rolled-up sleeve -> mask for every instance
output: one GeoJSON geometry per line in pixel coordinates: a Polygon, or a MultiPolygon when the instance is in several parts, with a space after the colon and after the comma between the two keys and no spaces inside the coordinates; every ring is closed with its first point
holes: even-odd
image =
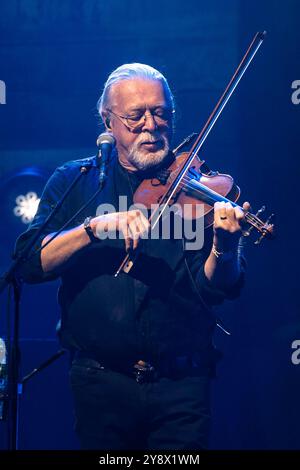
{"type": "MultiPolygon", "coordinates": [[[[66,179],[62,168],[58,168],[49,179],[44,189],[36,214],[27,231],[21,234],[16,241],[14,255],[17,256],[26,246],[35,235],[57,203],[63,194],[66,188],[66,179]]],[[[19,270],[19,275],[25,282],[32,283],[46,282],[57,278],[59,274],[51,273],[45,273],[42,269],[40,248],[43,240],[48,234],[58,231],[66,219],[66,212],[63,205],[40,236],[30,251],[27,259],[22,265],[19,270]]]]}
{"type": "Polygon", "coordinates": [[[204,269],[204,263],[198,270],[196,277],[196,284],[202,295],[206,303],[210,305],[214,305],[222,303],[225,299],[232,300],[240,296],[240,294],[245,282],[245,262],[244,258],[240,258],[240,268],[241,272],[239,278],[236,283],[228,288],[224,289],[220,289],[213,285],[210,280],[206,277],[204,269]]]}
{"type": "Polygon", "coordinates": [[[226,299],[231,300],[237,298],[240,294],[245,282],[246,261],[242,251],[242,247],[239,247],[239,253],[238,257],[240,265],[240,274],[239,278],[235,284],[225,289],[221,289],[217,287],[206,277],[204,267],[205,267],[205,263],[210,253],[211,248],[211,244],[206,244],[203,249],[193,254],[187,252],[187,261],[197,289],[199,294],[205,303],[209,306],[217,305],[221,303],[226,299]]]}

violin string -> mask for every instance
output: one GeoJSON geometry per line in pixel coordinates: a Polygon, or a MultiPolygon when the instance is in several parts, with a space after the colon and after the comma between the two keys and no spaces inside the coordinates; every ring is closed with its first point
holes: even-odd
{"type": "MultiPolygon", "coordinates": [[[[262,230],[265,226],[264,222],[252,214],[248,213],[245,213],[245,217],[247,221],[248,222],[260,231],[261,228],[262,230]]],[[[195,190],[197,192],[201,194],[202,193],[201,189],[197,188],[195,188],[188,183],[187,182],[186,186],[191,188],[195,190]]]]}
{"type": "MultiPolygon", "coordinates": [[[[256,216],[248,212],[246,212],[245,215],[246,220],[256,228],[259,230],[265,227],[265,223],[262,221],[256,216]]],[[[200,188],[197,188],[190,184],[190,180],[189,178],[185,176],[182,180],[186,187],[190,188],[199,193],[203,193],[200,188]]]]}
{"type": "MultiPolygon", "coordinates": [[[[266,228],[265,223],[262,221],[256,216],[246,211],[245,216],[246,221],[254,227],[260,232],[262,232],[264,228],[265,230],[266,228]]],[[[184,185],[187,187],[192,189],[200,194],[206,193],[200,188],[195,187],[189,183],[191,179],[186,175],[183,175],[181,179],[178,183],[178,189],[182,189],[184,185]]]]}

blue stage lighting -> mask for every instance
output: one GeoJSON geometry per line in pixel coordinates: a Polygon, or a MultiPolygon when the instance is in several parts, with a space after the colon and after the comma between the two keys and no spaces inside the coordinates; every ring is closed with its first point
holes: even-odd
{"type": "Polygon", "coordinates": [[[31,221],[37,209],[39,199],[46,182],[51,172],[45,168],[35,167],[24,167],[8,174],[0,179],[0,196],[1,200],[0,213],[1,224],[3,228],[0,233],[0,267],[8,264],[10,260],[10,256],[14,248],[13,244],[18,235],[24,231],[31,221]]]}

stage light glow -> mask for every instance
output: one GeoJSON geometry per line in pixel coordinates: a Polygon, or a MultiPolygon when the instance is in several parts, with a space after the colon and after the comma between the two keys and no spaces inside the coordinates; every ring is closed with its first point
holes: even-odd
{"type": "Polygon", "coordinates": [[[31,191],[24,195],[19,195],[16,199],[16,207],[14,208],[14,212],[15,216],[20,217],[24,224],[29,224],[33,219],[38,207],[40,200],[35,192],[31,191]]]}

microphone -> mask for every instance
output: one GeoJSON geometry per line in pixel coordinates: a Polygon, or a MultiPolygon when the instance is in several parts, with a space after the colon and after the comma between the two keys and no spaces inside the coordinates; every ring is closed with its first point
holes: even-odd
{"type": "Polygon", "coordinates": [[[97,160],[97,167],[98,165],[100,170],[99,179],[99,183],[101,188],[103,186],[107,176],[106,174],[107,170],[107,165],[109,161],[112,151],[115,145],[115,139],[112,134],[108,132],[104,132],[98,136],[96,143],[99,149],[97,160]]]}

